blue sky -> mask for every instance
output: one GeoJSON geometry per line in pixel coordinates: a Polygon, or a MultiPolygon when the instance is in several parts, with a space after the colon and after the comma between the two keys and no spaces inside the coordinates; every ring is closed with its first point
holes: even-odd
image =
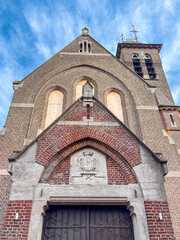
{"type": "Polygon", "coordinates": [[[122,31],[127,39],[133,36],[130,32],[132,23],[139,32],[139,41],[145,43],[163,43],[163,47],[161,51],[161,56],[164,69],[174,98],[177,105],[180,105],[180,22],[180,0],[83,0],[33,0],[29,1],[25,0],[0,0],[0,130],[4,125],[13,94],[12,81],[20,81],[40,65],[56,53],[81,34],[81,30],[84,26],[88,27],[90,31],[90,35],[111,52],[115,54],[117,43],[121,42],[120,35],[122,31]]]}

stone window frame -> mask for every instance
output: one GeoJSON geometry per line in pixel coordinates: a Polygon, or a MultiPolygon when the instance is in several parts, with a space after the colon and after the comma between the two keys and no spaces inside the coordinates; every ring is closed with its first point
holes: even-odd
{"type": "Polygon", "coordinates": [[[60,86],[56,85],[57,86],[51,86],[50,88],[46,89],[44,95],[44,99],[43,108],[41,121],[40,125],[40,129],[44,130],[45,129],[45,125],[47,110],[49,97],[52,92],[56,90],[58,90],[62,92],[63,96],[63,101],[62,110],[62,114],[65,111],[66,107],[66,101],[67,95],[65,89],[60,86]]]}
{"type": "Polygon", "coordinates": [[[92,43],[91,42],[87,40],[83,40],[82,42],[79,42],[79,53],[92,53],[92,43]],[[86,45],[86,50],[85,48],[86,45]]]}
{"type": "Polygon", "coordinates": [[[174,118],[174,114],[172,112],[168,114],[170,119],[170,123],[172,128],[176,128],[177,126],[177,124],[174,118]]]}
{"type": "Polygon", "coordinates": [[[104,94],[104,101],[106,108],[107,106],[107,95],[111,92],[115,92],[120,95],[122,107],[122,109],[124,121],[123,123],[128,126],[128,122],[127,109],[125,100],[125,96],[123,92],[119,89],[115,88],[110,88],[105,90],[103,96],[104,94]]]}

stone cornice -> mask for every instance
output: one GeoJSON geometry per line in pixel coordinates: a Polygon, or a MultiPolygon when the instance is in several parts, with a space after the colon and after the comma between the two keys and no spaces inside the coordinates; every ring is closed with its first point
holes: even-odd
{"type": "Polygon", "coordinates": [[[124,42],[122,43],[118,43],[116,54],[116,57],[119,58],[120,58],[121,49],[124,48],[141,48],[145,49],[143,48],[150,49],[157,49],[159,53],[162,47],[162,44],[147,44],[135,42],[124,42]]]}

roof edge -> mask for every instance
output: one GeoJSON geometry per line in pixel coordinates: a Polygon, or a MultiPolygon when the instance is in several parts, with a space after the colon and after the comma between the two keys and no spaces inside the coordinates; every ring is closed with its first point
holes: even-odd
{"type": "MultiPolygon", "coordinates": [[[[28,145],[21,151],[14,151],[13,153],[8,160],[9,160],[9,162],[15,161],[17,159],[29,148],[36,142],[38,142],[44,134],[48,131],[60,120],[69,112],[71,108],[77,104],[78,102],[83,101],[84,97],[82,96],[74,102],[70,107],[65,110],[63,114],[62,114],[53,122],[40,134],[28,145]]],[[[105,105],[93,96],[93,100],[99,103],[103,109],[104,108],[116,121],[116,122],[123,126],[129,134],[135,138],[135,140],[139,142],[139,144],[143,146],[146,150],[148,150],[153,157],[160,163],[162,164],[167,163],[167,160],[163,158],[161,153],[155,153],[145,144],[134,134],[131,130],[114,115],[105,105]]]]}

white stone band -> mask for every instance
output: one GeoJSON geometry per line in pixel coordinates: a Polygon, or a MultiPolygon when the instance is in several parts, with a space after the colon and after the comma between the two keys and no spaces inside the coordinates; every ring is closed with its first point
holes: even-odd
{"type": "Polygon", "coordinates": [[[11,107],[24,107],[33,108],[34,106],[34,104],[28,103],[13,103],[12,102],[11,107]]]}
{"type": "Polygon", "coordinates": [[[8,169],[0,169],[0,176],[6,175],[10,175],[7,170],[8,169]]]}
{"type": "Polygon", "coordinates": [[[136,109],[139,110],[159,110],[158,107],[154,106],[136,106],[136,109]]]}
{"type": "Polygon", "coordinates": [[[179,177],[180,179],[180,171],[169,171],[167,175],[165,176],[169,178],[172,177],[179,177]]]}

